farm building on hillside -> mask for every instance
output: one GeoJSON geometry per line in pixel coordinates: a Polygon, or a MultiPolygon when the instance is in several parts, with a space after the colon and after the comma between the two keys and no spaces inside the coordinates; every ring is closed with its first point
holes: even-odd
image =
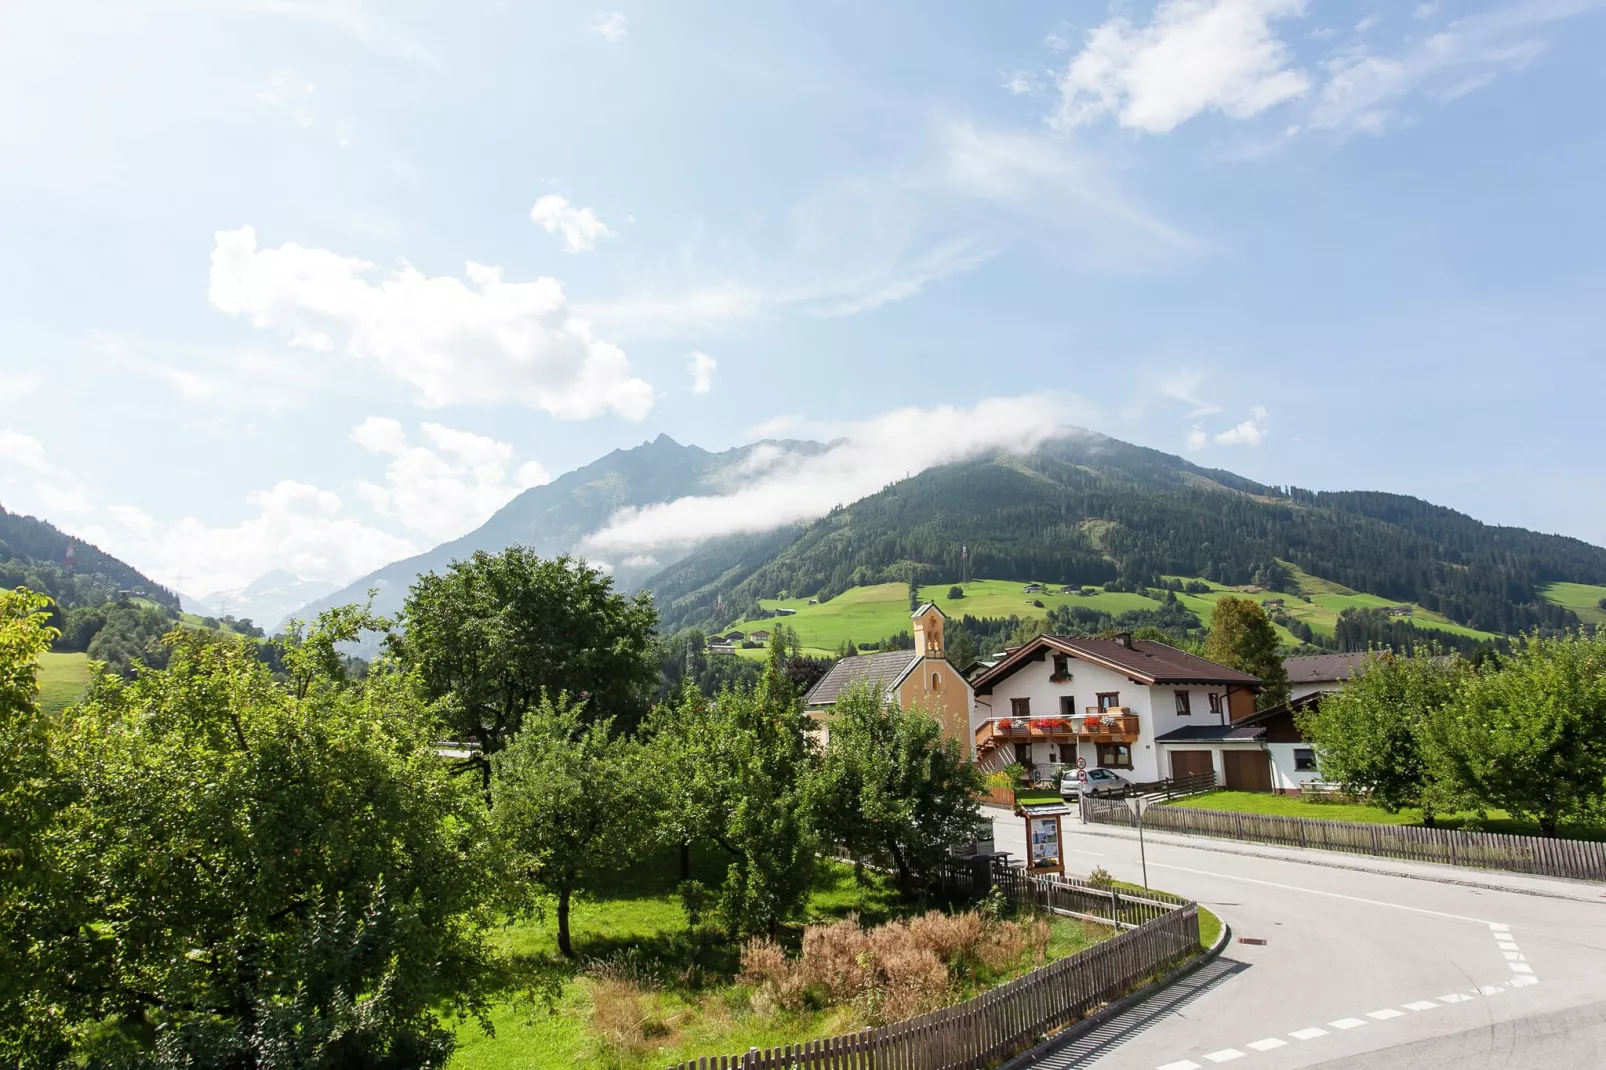
{"type": "Polygon", "coordinates": [[[975,704],[971,726],[978,762],[984,769],[998,770],[1016,761],[1030,769],[1033,781],[1046,781],[1081,758],[1089,765],[1113,769],[1139,783],[1214,769],[1222,782],[1252,790],[1271,787],[1271,771],[1264,750],[1256,761],[1225,755],[1240,748],[1217,744],[1169,747],[1171,732],[1190,727],[1228,728],[1237,720],[1253,714],[1259,679],[1158,642],[1133,640],[1128,636],[1104,639],[1042,635],[1014,650],[974,677],[975,704]]]}
{"type": "Polygon", "coordinates": [[[944,735],[958,742],[965,757],[974,757],[970,725],[974,696],[970,684],[946,658],[944,643],[945,614],[932,603],[924,603],[911,615],[915,649],[870,653],[840,659],[805,695],[806,714],[821,727],[821,743],[828,739],[831,711],[840,696],[856,685],[868,683],[905,709],[926,708],[941,722],[944,735]]]}

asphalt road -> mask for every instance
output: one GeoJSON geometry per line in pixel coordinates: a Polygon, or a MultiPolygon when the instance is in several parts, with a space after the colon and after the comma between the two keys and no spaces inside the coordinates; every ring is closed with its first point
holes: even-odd
{"type": "MultiPolygon", "coordinates": [[[[1606,1069],[1606,887],[1237,844],[1186,837],[1149,835],[1146,843],[1151,886],[1193,898],[1222,917],[1239,937],[1264,938],[1265,945],[1230,944],[1219,961],[1043,1061],[1045,1070],[1075,1067],[1200,1070],[1229,1063],[1244,1070],[1285,1070],[1298,1067],[1346,1068],[1537,1067],[1549,1070],[1606,1069]],[[1485,885],[1471,888],[1402,874],[1430,875],[1485,885]]],[[[1075,876],[1100,865],[1120,880],[1142,881],[1136,834],[1103,826],[1084,829],[1069,817],[1065,824],[1068,871],[1075,876]]],[[[1023,821],[995,808],[995,845],[1023,856],[1023,821]]]]}

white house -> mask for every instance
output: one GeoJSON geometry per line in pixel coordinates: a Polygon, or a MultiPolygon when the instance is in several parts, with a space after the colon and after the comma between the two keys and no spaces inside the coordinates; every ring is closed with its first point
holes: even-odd
{"type": "Polygon", "coordinates": [[[1288,676],[1291,700],[1298,699],[1314,694],[1338,690],[1348,679],[1363,668],[1371,654],[1367,652],[1325,654],[1285,658],[1283,663],[1288,676]]]}
{"type": "Polygon", "coordinates": [[[1043,635],[1010,652],[971,680],[975,695],[972,725],[978,764],[991,771],[1017,761],[1033,770],[1034,780],[1049,780],[1055,770],[1085,759],[1087,765],[1111,768],[1140,783],[1214,769],[1222,782],[1252,790],[1272,787],[1270,763],[1265,748],[1222,740],[1168,747],[1168,735],[1184,729],[1210,727],[1225,732],[1239,719],[1252,715],[1259,679],[1158,642],[1134,640],[1127,636],[1103,639],[1043,635]]]}

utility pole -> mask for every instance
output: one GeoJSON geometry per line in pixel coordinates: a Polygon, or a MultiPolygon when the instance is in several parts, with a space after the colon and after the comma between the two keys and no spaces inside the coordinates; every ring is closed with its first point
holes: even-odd
{"type": "Polygon", "coordinates": [[[1140,795],[1132,795],[1125,800],[1129,811],[1136,817],[1140,843],[1140,858],[1142,866],[1143,883],[1145,891],[1149,890],[1146,865],[1146,848],[1144,842],[1142,817],[1149,804],[1149,800],[1140,795]]]}

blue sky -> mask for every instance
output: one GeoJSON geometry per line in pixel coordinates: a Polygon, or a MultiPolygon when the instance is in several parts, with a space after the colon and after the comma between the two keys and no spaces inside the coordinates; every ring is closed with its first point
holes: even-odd
{"type": "Polygon", "coordinates": [[[598,554],[649,553],[707,523],[717,530],[812,514],[916,468],[991,446],[1026,445],[1068,422],[1270,482],[1411,493],[1488,519],[1606,542],[1606,465],[1601,464],[1606,142],[1606,3],[1572,0],[1400,4],[1275,0],[1019,3],[352,3],[305,0],[65,0],[0,14],[0,503],[48,517],[194,593],[239,585],[274,566],[333,583],[470,529],[523,487],[661,433],[716,449],[768,434],[842,438],[828,464],[772,458],[747,497],[632,515],[598,538],[598,554]]]}

